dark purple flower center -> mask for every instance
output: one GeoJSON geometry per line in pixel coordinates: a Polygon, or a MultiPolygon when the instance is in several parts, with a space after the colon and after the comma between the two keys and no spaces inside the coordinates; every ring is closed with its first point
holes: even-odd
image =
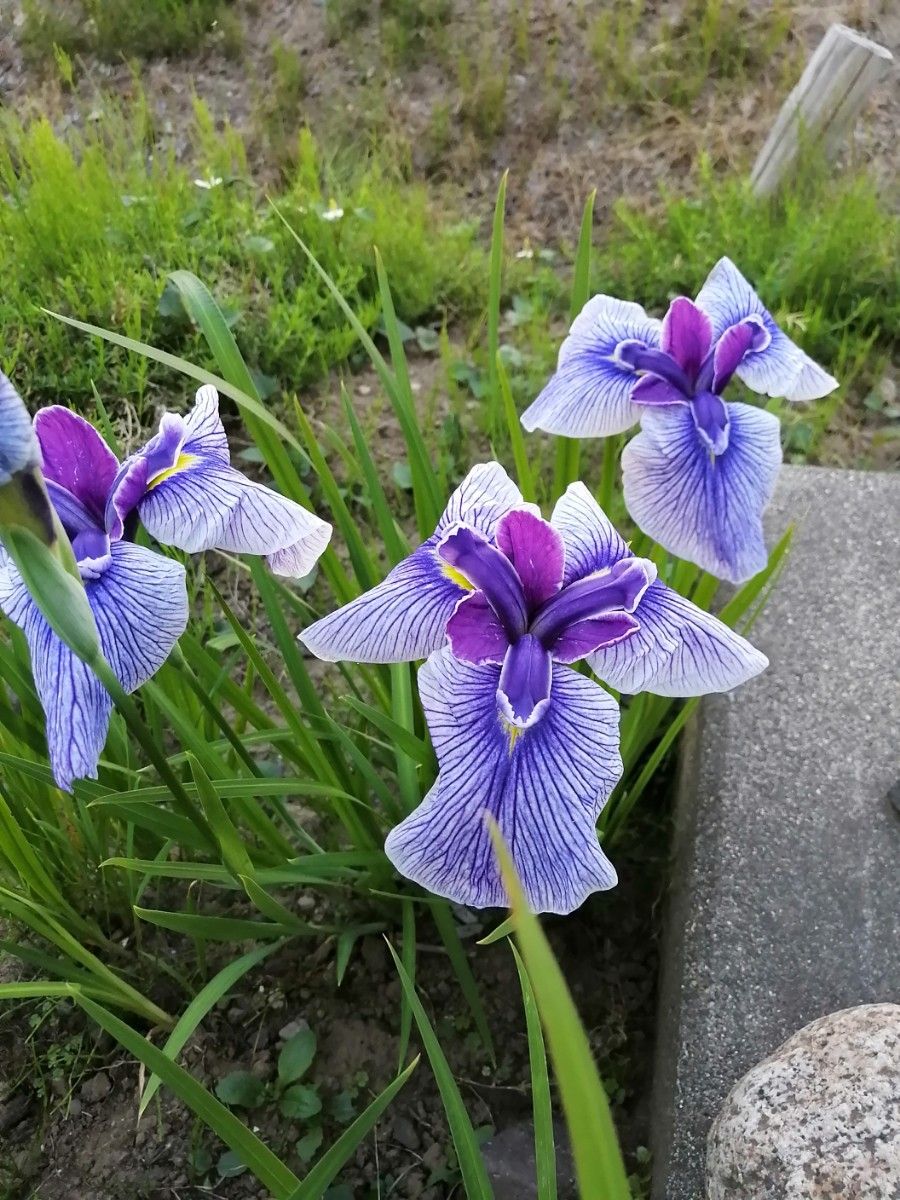
{"type": "Polygon", "coordinates": [[[628,340],[619,344],[615,353],[616,360],[641,375],[632,390],[631,400],[648,406],[689,405],[698,434],[713,455],[720,455],[727,449],[729,438],[729,414],[721,394],[746,356],[765,349],[772,338],[760,317],[750,315],[724,331],[718,339],[713,338],[712,322],[707,314],[689,299],[680,297],[673,301],[664,319],[660,348],[650,347],[641,342],[628,340]]]}
{"type": "Polygon", "coordinates": [[[472,527],[460,526],[448,533],[436,550],[448,576],[472,593],[461,600],[447,627],[452,652],[465,662],[502,664],[498,696],[500,713],[511,727],[521,729],[537,721],[550,697],[553,662],[570,663],[632,635],[640,626],[633,613],[656,573],[650,562],[632,557],[619,560],[610,567],[564,585],[564,547],[558,531],[529,510],[513,510],[500,521],[493,544],[472,527]]]}

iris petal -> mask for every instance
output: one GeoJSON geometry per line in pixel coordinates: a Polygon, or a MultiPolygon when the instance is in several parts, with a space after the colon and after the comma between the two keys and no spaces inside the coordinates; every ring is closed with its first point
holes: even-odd
{"type": "Polygon", "coordinates": [[[97,525],[102,525],[107,497],[119,467],[118,461],[99,433],[88,421],[62,406],[54,405],[39,410],[35,415],[34,428],[41,449],[44,477],[74,496],[90,514],[97,525]]]}
{"type": "Polygon", "coordinates": [[[632,694],[645,691],[664,696],[684,697],[731,690],[764,670],[769,662],[763,654],[713,615],[701,609],[657,580],[646,591],[635,613],[639,628],[627,641],[598,650],[587,659],[597,676],[623,693],[632,694]]]}
{"type": "Polygon", "coordinates": [[[520,509],[508,513],[498,524],[496,532],[497,545],[512,564],[521,582],[529,609],[534,610],[559,591],[563,577],[565,550],[561,536],[551,524],[532,512],[520,509]]]}
{"type": "Polygon", "coordinates": [[[758,318],[770,336],[770,340],[760,350],[749,350],[736,369],[736,373],[749,388],[761,394],[784,397],[790,400],[809,400],[824,396],[838,386],[836,380],[818,366],[783,333],[748,282],[728,258],[722,258],[711,271],[695,302],[711,317],[714,337],[718,339],[730,328],[752,316],[758,318]]]}
{"type": "Polygon", "coordinates": [[[0,486],[7,484],[15,473],[40,466],[40,454],[33,427],[26,407],[10,380],[0,371],[0,486]]]}
{"type": "Polygon", "coordinates": [[[721,578],[738,584],[761,570],[767,563],[761,517],[773,491],[781,461],[779,422],[774,415],[744,404],[729,404],[729,444],[723,454],[714,457],[698,435],[691,413],[684,408],[647,409],[640,433],[627,444],[622,455],[624,496],[629,513],[640,528],[671,553],[689,560],[721,578]]]}
{"type": "Polygon", "coordinates": [[[492,535],[500,518],[511,509],[522,505],[521,494],[499,463],[487,463],[472,469],[451,497],[435,534],[392,570],[381,584],[308,627],[299,638],[315,656],[328,661],[387,662],[409,661],[426,657],[445,643],[448,623],[459,603],[468,593],[463,580],[454,577],[452,570],[437,557],[436,549],[446,531],[462,522],[488,536],[492,535]]]}
{"type": "Polygon", "coordinates": [[[662,322],[661,335],[661,349],[675,359],[691,381],[695,380],[712,343],[712,324],[707,313],[690,299],[682,296],[673,300],[662,322]]]}
{"type": "Polygon", "coordinates": [[[597,844],[596,818],[623,771],[618,749],[618,711],[614,700],[594,682],[564,667],[554,667],[551,700],[542,719],[513,739],[496,712],[499,668],[462,663],[446,649],[429,660],[419,671],[420,692],[440,765],[438,780],[421,805],[388,835],[385,850],[399,872],[444,898],[476,907],[502,907],[507,902],[484,817],[489,812],[497,822],[509,848],[531,906],[535,911],[566,913],[578,907],[590,893],[615,886],[617,875],[597,844]]]}
{"type": "Polygon", "coordinates": [[[640,414],[630,399],[631,390],[637,380],[634,370],[615,355],[617,348],[627,340],[648,347],[658,347],[660,322],[647,316],[642,306],[603,295],[590,299],[574,322],[560,350],[556,372],[538,397],[522,416],[522,424],[529,432],[536,429],[571,437],[603,437],[623,432],[636,423],[640,414]]]}
{"type": "Polygon", "coordinates": [[[584,484],[576,482],[571,484],[555,505],[551,519],[552,524],[562,537],[565,551],[564,586],[606,568],[629,554],[628,547],[584,484]]]}
{"type": "MultiPolygon", "coordinates": [[[[97,624],[101,647],[122,686],[130,692],[151,677],[161,666],[187,625],[188,606],[183,567],[178,563],[132,543],[120,542],[111,545],[111,562],[99,578],[86,584],[86,593],[97,624]]],[[[0,576],[0,607],[23,631],[29,646],[36,689],[46,715],[48,749],[54,776],[59,786],[69,791],[75,778],[96,777],[99,757],[107,736],[112,700],[91,670],[75,657],[50,629],[14,568],[9,565],[0,576]]]]}
{"type": "Polygon", "coordinates": [[[253,481],[227,465],[227,445],[218,412],[218,395],[213,387],[200,388],[195,407],[184,422],[185,437],[174,464],[146,479],[147,492],[138,504],[139,515],[148,532],[160,542],[193,553],[215,549],[228,552],[265,555],[273,572],[298,578],[309,573],[330,541],[331,527],[297,503],[253,481]]]}

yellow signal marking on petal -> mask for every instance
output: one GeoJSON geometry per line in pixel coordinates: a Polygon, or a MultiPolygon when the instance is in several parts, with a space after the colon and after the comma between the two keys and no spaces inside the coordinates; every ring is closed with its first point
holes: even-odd
{"type": "Polygon", "coordinates": [[[509,741],[509,753],[511,754],[518,740],[524,732],[523,728],[508,721],[504,720],[504,723],[509,741]]]}
{"type": "Polygon", "coordinates": [[[173,466],[158,473],[147,485],[147,491],[151,490],[172,476],[185,470],[199,460],[197,455],[181,453],[173,466]]]}
{"type": "Polygon", "coordinates": [[[475,590],[473,585],[465,576],[462,572],[447,563],[443,563],[441,567],[442,571],[446,577],[459,586],[466,590],[475,590]]]}

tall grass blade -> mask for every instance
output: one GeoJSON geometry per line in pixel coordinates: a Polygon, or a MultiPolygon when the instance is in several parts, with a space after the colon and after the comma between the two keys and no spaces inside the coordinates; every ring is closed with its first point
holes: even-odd
{"type": "Polygon", "coordinates": [[[589,1041],[561,971],[537,918],[530,910],[508,850],[495,822],[490,821],[491,832],[516,929],[516,935],[546,1033],[568,1127],[582,1200],[630,1200],[630,1190],[606,1094],[594,1063],[589,1041]]]}
{"type": "Polygon", "coordinates": [[[515,946],[511,941],[510,946],[513,954],[522,992],[529,1052],[534,1129],[537,1195],[537,1200],[557,1200],[556,1152],[549,1076],[543,1035],[535,996],[526,968],[515,946]]]}
{"type": "Polygon", "coordinates": [[[272,1194],[278,1200],[288,1200],[300,1185],[300,1180],[254,1133],[187,1072],[128,1025],[71,985],[70,993],[87,1015],[160,1079],[198,1118],[231,1148],[241,1161],[272,1194]]]}
{"type": "Polygon", "coordinates": [[[414,986],[393,947],[387,943],[399,975],[402,987],[410,1005],[424,1048],[429,1058],[445,1111],[458,1158],[467,1200],[493,1200],[493,1194],[473,1126],[446,1058],[414,986]]]}

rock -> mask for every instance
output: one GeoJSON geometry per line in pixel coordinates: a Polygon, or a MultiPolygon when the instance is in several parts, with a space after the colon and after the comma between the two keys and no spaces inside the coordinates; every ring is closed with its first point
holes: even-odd
{"type": "Polygon", "coordinates": [[[289,1040],[301,1031],[309,1028],[308,1022],[302,1018],[298,1018],[287,1023],[279,1029],[278,1035],[279,1039],[285,1042],[289,1040]]]}
{"type": "MultiPolygon", "coordinates": [[[[536,1169],[533,1126],[524,1122],[501,1131],[483,1147],[484,1162],[494,1191],[494,1200],[537,1200],[536,1169]]],[[[555,1127],[557,1159],[558,1200],[574,1200],[577,1194],[574,1167],[563,1125],[557,1123],[555,1127]]]]}
{"type": "Polygon", "coordinates": [[[796,1031],[824,1014],[900,996],[900,956],[896,952],[900,921],[900,820],[887,795],[898,779],[897,730],[900,726],[900,686],[896,641],[887,631],[900,605],[900,474],[785,467],[766,521],[770,546],[792,520],[797,528],[781,574],[752,631],[752,640],[771,659],[769,669],[732,694],[705,697],[683,743],[667,921],[663,940],[652,1133],[654,1200],[696,1200],[701,1195],[708,1129],[734,1083],[796,1031]],[[852,613],[852,635],[836,635],[847,613],[852,613]]]}
{"type": "Polygon", "coordinates": [[[900,1196],[900,1004],[874,1004],[838,1011],[806,1026],[745,1075],[730,1093],[710,1133],[707,1166],[709,1200],[886,1200],[900,1196]]]}
{"type": "Polygon", "coordinates": [[[99,1072],[83,1084],[79,1093],[82,1100],[88,1104],[99,1103],[111,1092],[112,1084],[106,1072],[99,1072]]]}
{"type": "Polygon", "coordinates": [[[420,1137],[414,1125],[407,1117],[398,1116],[393,1119],[393,1136],[395,1141],[405,1148],[414,1151],[420,1147],[420,1137]]]}

